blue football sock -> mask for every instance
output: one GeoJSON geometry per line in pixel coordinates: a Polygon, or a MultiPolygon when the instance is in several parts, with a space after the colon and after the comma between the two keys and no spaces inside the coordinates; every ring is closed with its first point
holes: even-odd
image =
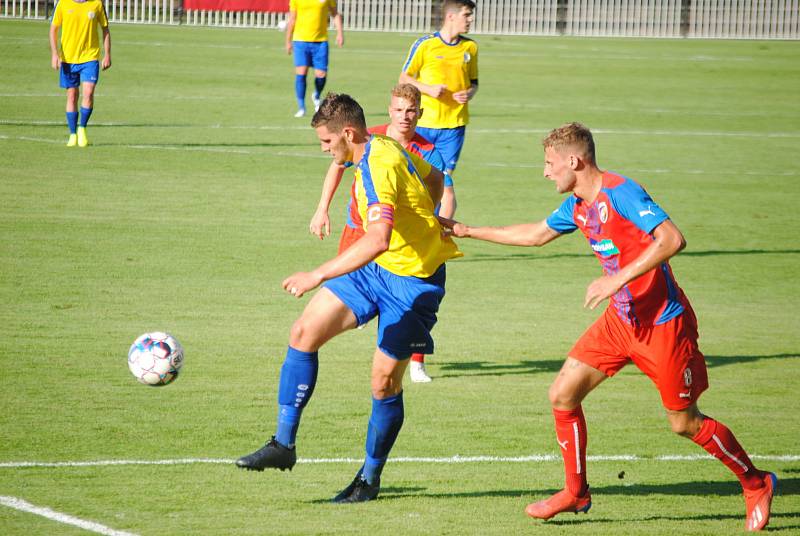
{"type": "Polygon", "coordinates": [[[78,116],[78,112],[66,112],[66,118],[68,127],[71,134],[75,134],[77,130],[78,116]]]}
{"type": "Polygon", "coordinates": [[[319,98],[321,95],[326,83],[326,76],[321,77],[315,77],[315,98],[319,98]]]}
{"type": "Polygon", "coordinates": [[[295,91],[298,104],[298,109],[305,109],[306,78],[306,75],[296,74],[295,83],[295,91]]]}
{"type": "Polygon", "coordinates": [[[80,126],[85,128],[87,126],[88,122],[94,108],[90,108],[80,107],[80,126]]]}
{"type": "Polygon", "coordinates": [[[303,352],[288,346],[286,357],[281,370],[278,395],[279,411],[277,429],[275,437],[278,442],[290,448],[294,446],[302,410],[308,403],[313,393],[318,371],[318,352],[303,352]]]}
{"type": "Polygon", "coordinates": [[[404,410],[402,392],[397,395],[380,400],[373,398],[372,412],[369,423],[366,442],[366,459],[362,471],[363,478],[371,484],[380,478],[381,472],[404,421],[404,410]]]}

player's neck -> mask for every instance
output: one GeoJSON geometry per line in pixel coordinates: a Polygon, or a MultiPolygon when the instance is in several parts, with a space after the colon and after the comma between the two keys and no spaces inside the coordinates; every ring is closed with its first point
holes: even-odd
{"type": "Polygon", "coordinates": [[[404,147],[410,142],[414,135],[414,131],[413,130],[406,133],[402,133],[397,130],[390,124],[387,128],[386,134],[395,140],[399,143],[404,147]]]}
{"type": "Polygon", "coordinates": [[[602,189],[603,179],[603,172],[595,167],[590,167],[578,173],[576,183],[573,192],[579,198],[590,204],[594,202],[602,189]]]}
{"type": "Polygon", "coordinates": [[[455,44],[459,38],[461,36],[456,32],[448,25],[441,27],[439,32],[439,36],[445,43],[450,44],[455,44]]]}

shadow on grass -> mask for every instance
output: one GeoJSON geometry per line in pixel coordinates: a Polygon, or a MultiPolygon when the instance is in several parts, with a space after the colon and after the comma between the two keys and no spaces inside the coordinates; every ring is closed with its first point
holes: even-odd
{"type": "Polygon", "coordinates": [[[451,362],[437,362],[434,357],[431,362],[440,365],[441,374],[437,377],[445,378],[450,377],[475,376],[500,376],[516,374],[535,374],[545,372],[557,372],[563,364],[563,359],[551,360],[525,360],[515,363],[497,363],[485,361],[451,362]]]}
{"type": "MultiPolygon", "coordinates": [[[[522,260],[546,260],[562,258],[572,258],[593,257],[592,253],[587,251],[586,253],[566,253],[550,254],[528,253],[513,253],[497,255],[485,254],[477,254],[473,253],[461,259],[453,261],[458,263],[471,262],[509,261],[522,260]]],[[[748,250],[718,250],[696,251],[684,251],[679,254],[682,258],[683,256],[696,257],[741,255],[786,254],[793,255],[800,254],[800,250],[796,249],[777,249],[773,250],[759,249],[752,249],[748,250]]]]}
{"type": "Polygon", "coordinates": [[[796,352],[794,353],[787,353],[763,355],[744,355],[722,356],[717,356],[705,355],[706,362],[709,367],[717,367],[727,365],[742,363],[750,363],[762,360],[780,359],[791,358],[796,358],[800,357],[800,352],[796,352]]]}
{"type": "MultiPolygon", "coordinates": [[[[563,364],[564,359],[545,360],[525,360],[514,363],[502,363],[486,361],[446,362],[437,362],[434,356],[431,360],[431,364],[439,364],[441,373],[436,377],[443,378],[452,378],[470,376],[490,376],[523,375],[543,373],[553,373],[558,372],[563,364]]],[[[800,357],[800,352],[795,353],[788,353],[761,355],[734,355],[730,356],[710,355],[705,356],[708,367],[712,368],[743,363],[750,363],[765,360],[796,358],[800,357]]]]}

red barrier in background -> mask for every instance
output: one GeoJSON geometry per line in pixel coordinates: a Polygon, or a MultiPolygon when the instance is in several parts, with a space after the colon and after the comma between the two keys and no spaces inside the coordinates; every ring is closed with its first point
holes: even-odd
{"type": "Polygon", "coordinates": [[[289,12],[289,0],[184,0],[184,9],[191,10],[224,11],[234,12],[239,11],[250,12],[289,12]]]}

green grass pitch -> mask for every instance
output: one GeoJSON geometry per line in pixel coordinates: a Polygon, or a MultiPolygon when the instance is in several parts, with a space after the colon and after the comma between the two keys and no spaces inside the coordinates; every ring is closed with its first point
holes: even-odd
{"type": "MultiPolygon", "coordinates": [[[[293,472],[248,473],[226,464],[21,467],[13,463],[200,458],[229,461],[258,447],[274,430],[277,377],[291,324],[307,301],[285,295],[279,284],[289,273],[314,267],[334,254],[344,210],[344,187],[331,209],[335,234],[321,243],[307,232],[327,162],[306,119],[294,120],[293,74],[277,31],[113,25],[113,68],[101,75],[87,149],[65,148],[64,95],[49,64],[46,22],[0,21],[0,293],[0,494],[123,531],[144,535],[353,534],[735,534],[743,529],[744,505],[737,482],[722,465],[670,432],[655,388],[632,366],[602,386],[586,400],[590,456],[636,456],[589,463],[594,504],[590,514],[537,522],[524,516],[524,505],[562,487],[561,461],[513,461],[523,456],[558,456],[546,392],[570,345],[599,313],[581,309],[585,287],[600,271],[582,237],[570,236],[537,250],[463,241],[464,258],[448,265],[448,290],[436,330],[437,352],[429,361],[434,383],[406,385],[406,421],[392,455],[384,473],[382,497],[374,503],[341,507],[326,502],[353,477],[357,462],[298,463],[293,472]],[[126,351],[140,332],[170,330],[187,349],[182,377],[160,390],[137,384],[126,369],[126,351]],[[498,460],[449,464],[419,458],[496,456],[498,460]]],[[[708,357],[711,388],[701,399],[701,409],[729,425],[760,466],[777,472],[782,484],[769,528],[800,534],[800,314],[800,215],[800,44],[791,42],[544,38],[476,36],[480,46],[480,84],[456,178],[460,219],[473,224],[504,224],[543,219],[562,199],[542,176],[541,135],[566,121],[580,120],[595,130],[600,166],[638,178],[681,228],[689,245],[671,264],[699,317],[702,349],[708,357]]],[[[337,337],[322,350],[318,387],[300,428],[298,454],[303,460],[361,459],[370,404],[369,373],[374,327],[337,337]]],[[[333,48],[328,89],[350,93],[363,103],[370,125],[385,121],[388,95],[414,35],[350,32],[344,49],[333,48]]],[[[11,535],[82,534],[78,528],[0,505],[0,533],[11,535]]]]}

